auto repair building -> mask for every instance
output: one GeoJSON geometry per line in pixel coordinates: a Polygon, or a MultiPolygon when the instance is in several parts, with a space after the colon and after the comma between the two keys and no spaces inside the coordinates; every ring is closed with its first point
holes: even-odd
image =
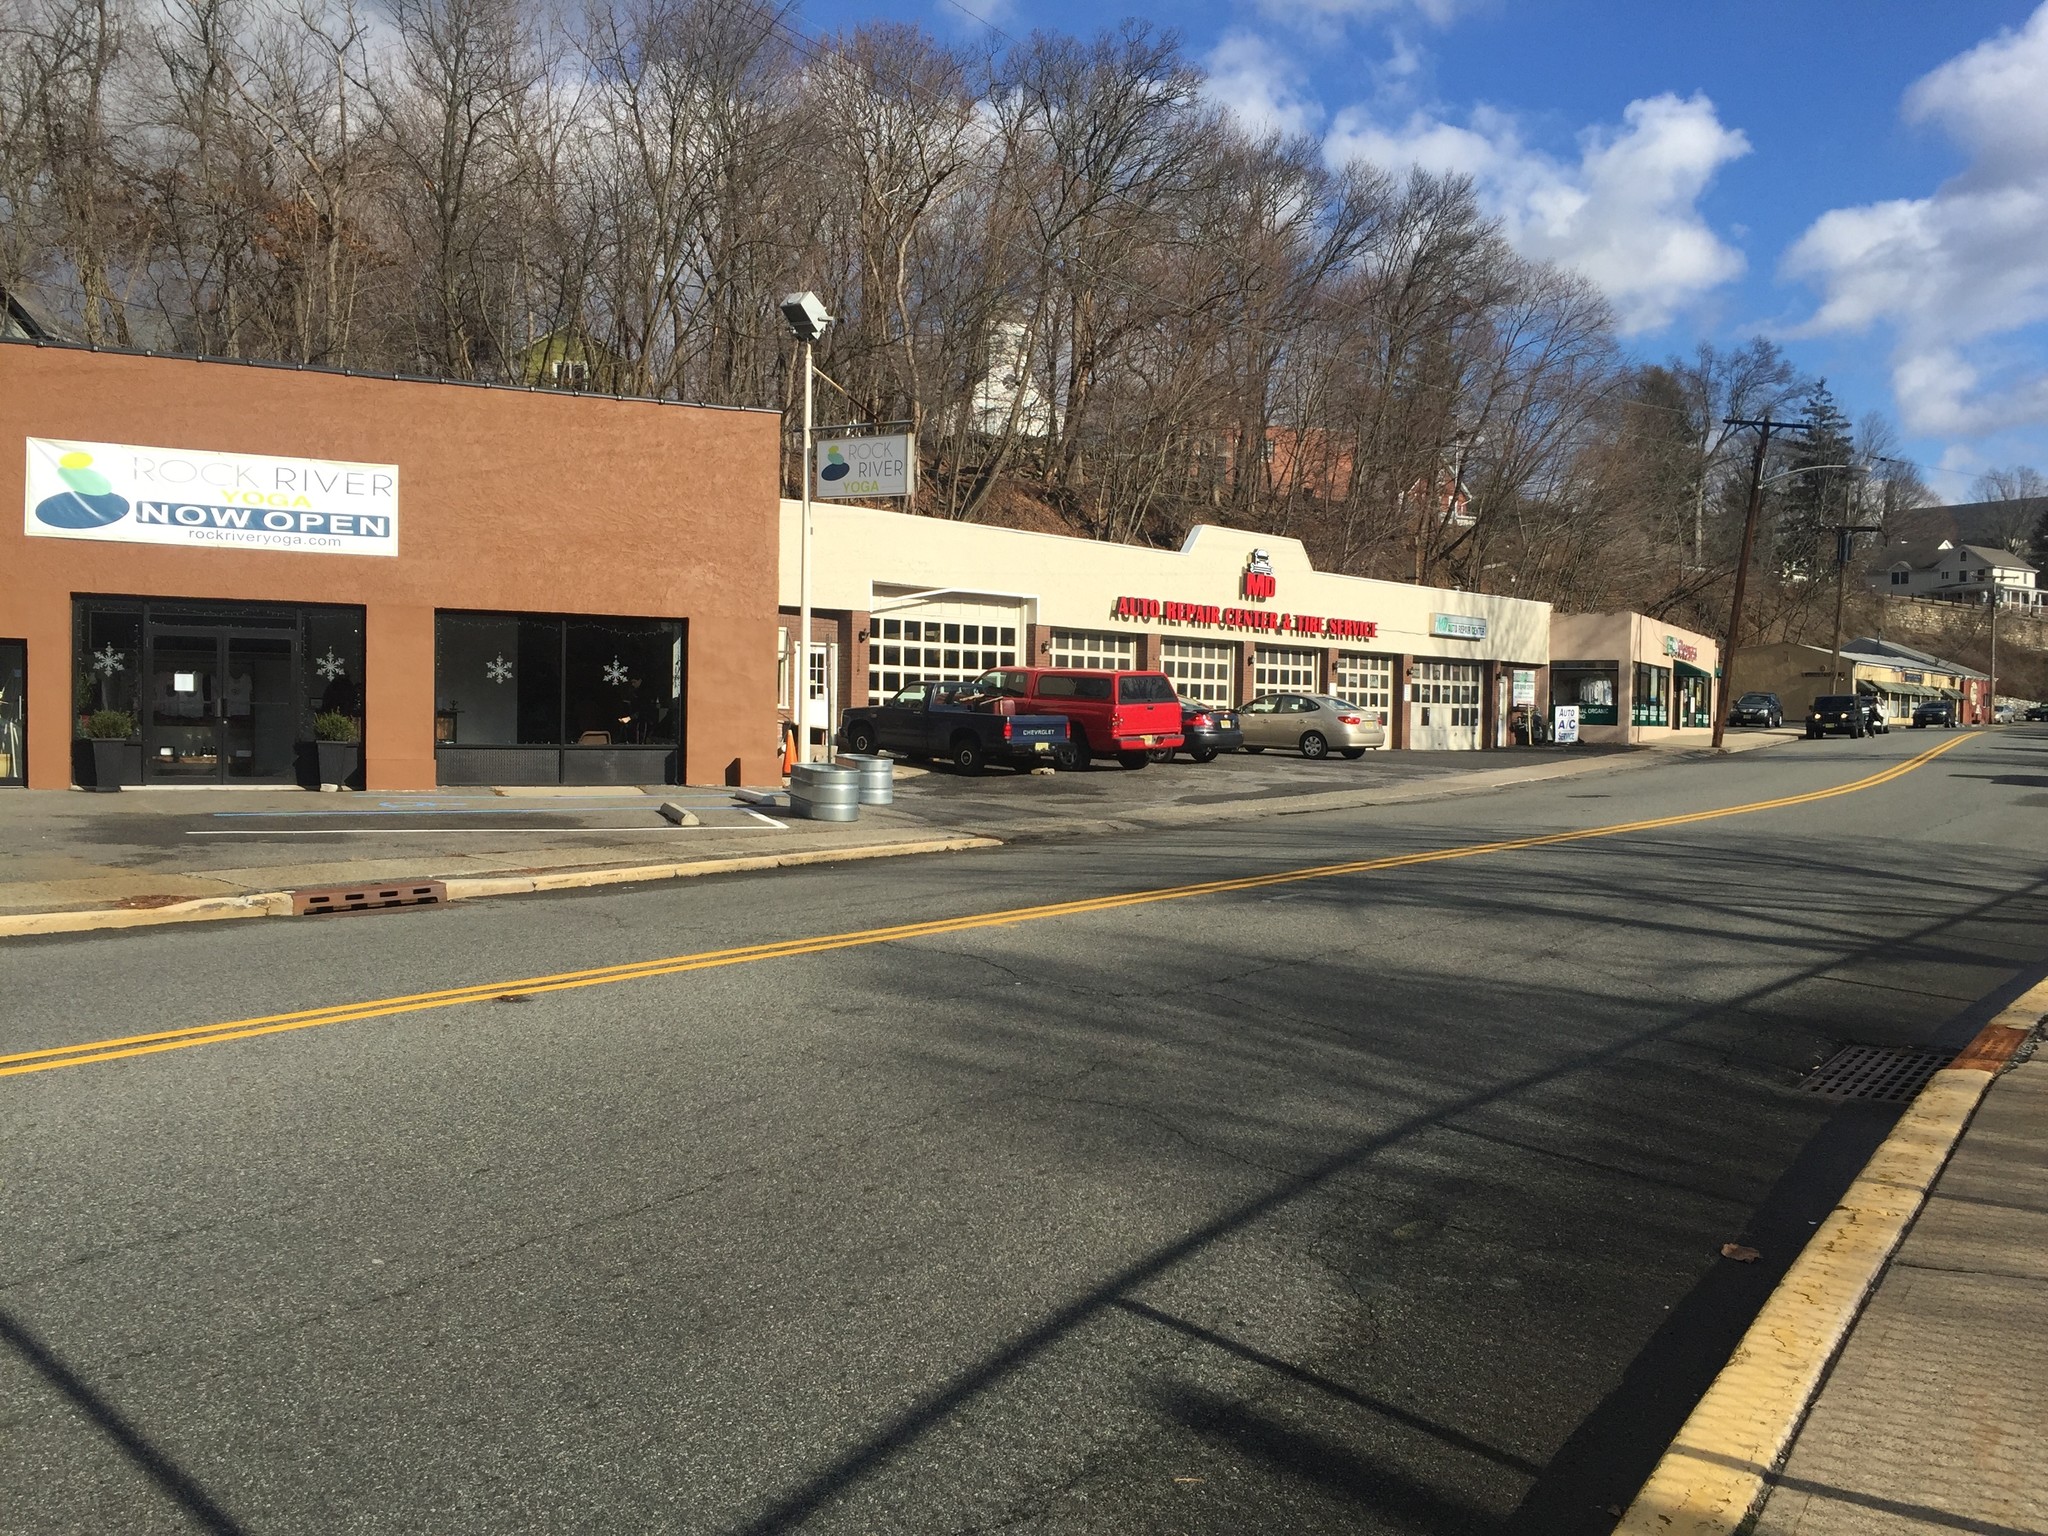
{"type": "Polygon", "coordinates": [[[1299,540],[1208,525],[1195,527],[1179,550],[1116,544],[834,504],[813,504],[813,645],[804,701],[796,697],[801,506],[783,502],[780,617],[781,703],[788,719],[802,706],[813,740],[821,741],[848,704],[870,705],[918,682],[971,678],[994,666],[1163,669],[1184,698],[1228,706],[1274,691],[1333,693],[1379,715],[1395,748],[1454,750],[1506,745],[1509,711],[1534,700],[1550,653],[1550,607],[1516,598],[1413,586],[1317,571],[1299,540]]]}
{"type": "Polygon", "coordinates": [[[317,717],[361,731],[360,784],[372,790],[419,790],[454,784],[770,782],[776,777],[773,651],[779,415],[639,400],[107,352],[34,341],[0,341],[0,493],[24,512],[0,534],[0,691],[10,777],[35,787],[62,788],[93,773],[85,732],[127,729],[116,778],[132,786],[307,783],[317,717]]]}

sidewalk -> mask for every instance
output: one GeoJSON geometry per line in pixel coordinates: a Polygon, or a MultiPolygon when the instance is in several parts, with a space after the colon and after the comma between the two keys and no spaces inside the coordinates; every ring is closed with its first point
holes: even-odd
{"type": "Polygon", "coordinates": [[[1801,1429],[1754,1530],[1755,1536],[1942,1536],[1959,1531],[2005,1536],[2048,1532],[2048,1453],[2043,1446],[2043,1405],[2048,1402],[2048,1058],[2042,1056],[1997,1078],[1845,1345],[1801,1429]]]}

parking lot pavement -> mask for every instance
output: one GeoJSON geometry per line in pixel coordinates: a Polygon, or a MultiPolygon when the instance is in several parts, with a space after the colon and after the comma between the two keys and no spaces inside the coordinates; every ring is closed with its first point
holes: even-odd
{"type": "Polygon", "coordinates": [[[653,864],[856,846],[929,837],[926,824],[874,810],[854,824],[792,822],[778,807],[750,804],[721,789],[624,789],[615,792],[499,795],[487,789],[414,794],[328,796],[234,789],[97,796],[68,792],[18,791],[0,797],[0,913],[73,911],[101,907],[149,907],[173,902],[362,881],[538,873],[600,866],[653,864]],[[697,824],[676,826],[659,813],[665,802],[690,812],[697,824]]]}
{"type": "Polygon", "coordinates": [[[1300,810],[1322,810],[1423,798],[1462,787],[1478,788],[1650,763],[1649,756],[1614,747],[1510,748],[1487,752],[1373,752],[1358,760],[1307,760],[1289,753],[1226,753],[1203,765],[1179,758],[1130,771],[1107,759],[1082,770],[1045,775],[994,770],[978,775],[962,775],[946,766],[898,771],[895,810],[928,823],[1012,840],[1075,835],[1093,830],[1170,825],[1300,810]]]}
{"type": "MultiPolygon", "coordinates": [[[[1428,799],[1556,777],[1652,766],[1674,754],[1584,746],[1468,752],[1374,752],[1359,760],[1306,760],[1288,753],[1227,754],[1203,765],[1180,758],[1133,771],[1104,760],[1084,770],[1042,775],[995,770],[970,777],[945,768],[899,765],[893,808],[866,807],[855,824],[810,823],[723,789],[674,787],[453,789],[429,793],[324,795],[250,789],[147,791],[101,796],[75,792],[13,791],[0,796],[0,915],[132,908],[369,881],[511,876],[901,845],[965,836],[1034,841],[1428,799]],[[677,827],[658,813],[665,801],[689,810],[697,824],[677,827]]],[[[1731,747],[1765,742],[1730,735],[1731,747]]]]}

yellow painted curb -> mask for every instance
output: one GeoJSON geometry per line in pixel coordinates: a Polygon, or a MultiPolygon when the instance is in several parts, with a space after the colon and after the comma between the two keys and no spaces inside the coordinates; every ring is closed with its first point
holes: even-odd
{"type": "MultiPolygon", "coordinates": [[[[1996,1073],[1981,1066],[1936,1072],[1794,1262],[1615,1528],[1617,1536],[1733,1536],[1763,1506],[1770,1478],[1782,1462],[1828,1367],[1919,1211],[1996,1073]]],[[[2048,984],[2044,982],[2007,1009],[1977,1037],[1980,1044],[1997,1031],[2031,1031],[2048,1009],[2048,984]]]]}
{"type": "Polygon", "coordinates": [[[291,915],[291,899],[288,893],[264,893],[243,896],[202,898],[146,909],[90,909],[66,912],[0,914],[0,938],[114,929],[128,929],[176,923],[291,915]]]}
{"type": "MultiPolygon", "coordinates": [[[[831,863],[1003,846],[999,838],[956,837],[891,844],[867,845],[677,863],[616,867],[529,876],[452,878],[443,882],[450,901],[831,863]]],[[[128,910],[92,909],[69,912],[0,915],[0,938],[135,928],[175,923],[292,915],[292,897],[287,891],[228,897],[202,898],[150,909],[128,910]]]]}

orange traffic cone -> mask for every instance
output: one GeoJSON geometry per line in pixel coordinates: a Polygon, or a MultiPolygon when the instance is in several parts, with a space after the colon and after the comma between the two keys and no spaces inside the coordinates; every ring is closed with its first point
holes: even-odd
{"type": "Polygon", "coordinates": [[[782,759],[782,772],[785,779],[791,775],[798,759],[798,737],[794,722],[784,721],[782,725],[783,748],[782,759]]]}

